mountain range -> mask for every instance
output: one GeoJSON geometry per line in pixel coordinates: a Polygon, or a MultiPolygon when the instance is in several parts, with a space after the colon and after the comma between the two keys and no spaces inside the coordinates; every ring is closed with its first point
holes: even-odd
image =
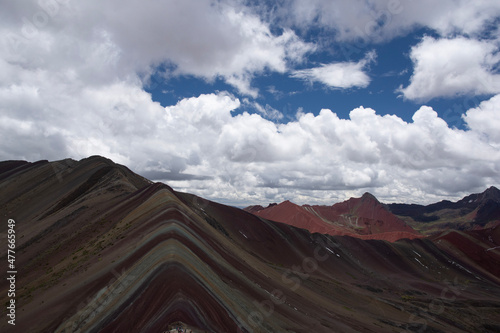
{"type": "Polygon", "coordinates": [[[0,260],[6,264],[8,257],[7,234],[13,220],[15,233],[15,297],[8,296],[12,285],[6,278],[0,281],[0,300],[3,305],[0,332],[168,332],[178,326],[198,332],[500,332],[500,229],[498,223],[497,189],[493,188],[455,203],[443,202],[429,206],[383,204],[370,194],[331,206],[300,206],[287,202],[265,208],[255,206],[244,210],[216,203],[188,193],[179,192],[162,183],[155,183],[106,158],[94,156],[78,161],[69,159],[53,162],[0,161],[0,240],[0,260]],[[15,300],[15,326],[8,323],[9,305],[15,300]]]}
{"type": "Polygon", "coordinates": [[[392,241],[404,238],[412,239],[422,237],[419,233],[402,220],[393,214],[371,194],[366,193],[360,198],[352,198],[344,202],[335,204],[331,206],[315,206],[307,205],[299,206],[288,201],[278,204],[271,204],[267,207],[253,206],[244,209],[264,218],[306,229],[312,232],[333,235],[346,235],[364,239],[381,239],[392,241]]]}
{"type": "Polygon", "coordinates": [[[454,229],[464,230],[490,228],[499,224],[500,220],[500,190],[492,186],[483,192],[476,194],[471,194],[456,202],[447,201],[447,200],[425,206],[412,204],[389,204],[388,209],[425,234],[430,234],[451,228],[454,229]]]}
{"type": "Polygon", "coordinates": [[[460,230],[468,230],[490,228],[500,225],[500,191],[495,187],[491,187],[482,193],[469,195],[457,202],[443,201],[430,205],[400,204],[384,204],[380,202],[370,193],[365,193],[361,198],[351,198],[343,202],[337,203],[331,206],[305,205],[300,206],[288,201],[279,204],[273,203],[266,207],[258,206],[248,206],[245,210],[263,218],[287,224],[314,232],[332,235],[346,235],[363,239],[378,239],[390,241],[394,241],[405,238],[413,239],[427,236],[451,229],[460,230]]]}

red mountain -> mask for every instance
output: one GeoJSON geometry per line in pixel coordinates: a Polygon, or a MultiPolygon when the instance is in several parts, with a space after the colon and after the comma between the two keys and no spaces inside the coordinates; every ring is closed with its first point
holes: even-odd
{"type": "Polygon", "coordinates": [[[452,256],[459,256],[463,262],[469,265],[473,265],[483,274],[491,276],[500,276],[500,252],[497,250],[500,249],[500,225],[495,226],[495,227],[477,230],[447,230],[429,238],[442,250],[452,256]]]}
{"type": "Polygon", "coordinates": [[[249,206],[245,210],[261,217],[308,230],[313,233],[319,233],[333,235],[345,235],[365,239],[378,239],[390,241],[395,241],[404,238],[412,239],[422,237],[419,233],[392,213],[371,194],[366,193],[360,198],[352,198],[346,201],[329,206],[306,205],[300,206],[288,201],[278,204],[272,204],[265,208],[258,206],[249,206]]]}

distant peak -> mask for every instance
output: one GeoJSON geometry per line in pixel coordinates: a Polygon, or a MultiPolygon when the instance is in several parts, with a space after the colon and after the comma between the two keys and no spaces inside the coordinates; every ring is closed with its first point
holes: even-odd
{"type": "Polygon", "coordinates": [[[368,192],[366,192],[362,195],[361,199],[366,200],[372,200],[378,202],[379,202],[377,198],[375,196],[368,192]]]}
{"type": "Polygon", "coordinates": [[[282,207],[288,207],[286,208],[295,207],[300,207],[300,206],[294,203],[289,200],[286,200],[284,201],[277,205],[277,206],[282,207]]]}
{"type": "Polygon", "coordinates": [[[499,200],[500,198],[500,190],[497,188],[493,186],[491,186],[483,192],[484,197],[488,199],[494,199],[499,200]]]}
{"type": "Polygon", "coordinates": [[[102,161],[108,163],[114,163],[113,161],[105,157],[98,155],[93,155],[91,156],[83,159],[80,161],[102,161]]]}
{"type": "Polygon", "coordinates": [[[489,188],[485,190],[485,192],[496,193],[500,193],[500,190],[494,186],[493,186],[489,187],[489,188]]]}
{"type": "Polygon", "coordinates": [[[255,213],[256,213],[264,209],[264,207],[260,205],[252,205],[250,206],[249,206],[245,208],[242,209],[246,211],[248,212],[255,213]]]}

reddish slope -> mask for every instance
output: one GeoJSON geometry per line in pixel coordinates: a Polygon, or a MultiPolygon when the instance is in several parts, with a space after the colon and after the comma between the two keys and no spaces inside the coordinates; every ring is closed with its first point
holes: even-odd
{"type": "Polygon", "coordinates": [[[393,214],[371,194],[366,193],[360,198],[352,198],[344,202],[335,204],[331,207],[319,206],[315,207],[323,217],[342,218],[348,223],[356,222],[356,228],[362,228],[360,234],[375,234],[389,232],[403,232],[407,233],[418,234],[415,230],[393,214]]]}
{"type": "Polygon", "coordinates": [[[271,205],[268,207],[259,211],[249,211],[255,214],[266,219],[283,223],[308,230],[312,232],[335,235],[341,235],[348,232],[337,226],[331,225],[324,221],[318,216],[312,213],[303,207],[295,204],[289,201],[285,201],[277,205],[271,205]]]}
{"type": "Polygon", "coordinates": [[[360,198],[352,198],[344,202],[329,206],[313,206],[307,205],[299,206],[288,201],[278,204],[273,204],[266,208],[255,206],[249,207],[247,211],[267,219],[288,224],[297,227],[309,230],[310,232],[334,235],[346,235],[364,239],[379,239],[393,241],[404,238],[412,239],[421,237],[421,235],[403,221],[390,212],[372,194],[366,193],[360,198]]]}
{"type": "Polygon", "coordinates": [[[460,258],[466,263],[472,266],[479,267],[485,271],[481,273],[486,274],[490,273],[492,277],[500,277],[500,225],[496,227],[478,230],[461,231],[451,230],[445,231],[438,235],[434,236],[432,240],[443,250],[455,256],[460,258]]]}

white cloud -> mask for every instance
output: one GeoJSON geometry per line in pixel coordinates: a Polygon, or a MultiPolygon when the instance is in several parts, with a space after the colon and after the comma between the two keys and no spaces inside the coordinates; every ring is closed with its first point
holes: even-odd
{"type": "Polygon", "coordinates": [[[56,70],[68,69],[87,83],[111,82],[118,77],[122,79],[134,72],[139,72],[148,76],[159,64],[166,64],[170,72],[166,75],[192,75],[208,80],[221,78],[238,89],[241,93],[256,96],[258,90],[250,85],[254,75],[268,70],[283,73],[287,71],[290,65],[302,61],[305,54],[314,50],[314,46],[303,42],[292,30],[286,29],[280,34],[274,35],[267,24],[244,7],[226,2],[203,0],[167,1],[139,3],[131,0],[121,1],[53,1],[58,8],[51,14],[33,0],[15,6],[0,26],[0,32],[7,37],[3,42],[4,56],[13,64],[56,70]]]}
{"type": "Polygon", "coordinates": [[[500,92],[500,74],[495,74],[494,69],[500,62],[500,56],[497,46],[491,42],[474,40],[463,37],[458,37],[451,39],[437,39],[430,37],[424,37],[420,43],[412,48],[410,56],[414,64],[414,71],[409,84],[406,88],[399,88],[406,98],[414,100],[427,100],[437,97],[453,97],[457,95],[472,94],[490,94],[500,92]]]}
{"type": "Polygon", "coordinates": [[[463,118],[471,130],[483,137],[485,141],[489,142],[497,148],[500,148],[500,95],[497,95],[489,100],[482,102],[478,107],[467,111],[463,118]]]}
{"type": "Polygon", "coordinates": [[[347,41],[355,40],[360,38],[366,41],[384,41],[407,33],[414,28],[423,27],[431,28],[443,36],[450,36],[458,33],[470,35],[480,34],[486,25],[493,22],[500,14],[500,3],[495,0],[482,0],[478,1],[466,0],[443,0],[438,2],[431,0],[412,1],[408,0],[367,1],[361,0],[294,0],[291,5],[281,9],[282,20],[287,20],[289,24],[307,29],[316,26],[332,29],[335,33],[336,40],[347,41]]]}
{"type": "Polygon", "coordinates": [[[374,51],[368,53],[366,57],[358,62],[343,62],[328,64],[324,64],[319,67],[294,71],[291,73],[291,77],[307,80],[311,82],[319,82],[324,84],[331,88],[339,88],[343,89],[355,87],[360,87],[364,88],[368,86],[370,82],[370,78],[364,71],[367,65],[374,60],[376,56],[374,51]]]}
{"type": "Polygon", "coordinates": [[[257,102],[253,101],[251,101],[247,98],[243,99],[243,107],[245,107],[256,111],[264,117],[262,118],[269,119],[274,121],[278,121],[283,119],[284,117],[283,113],[278,110],[267,104],[263,106],[257,102]]]}
{"type": "Polygon", "coordinates": [[[133,64],[142,64],[143,70],[152,64],[164,62],[171,64],[175,67],[172,73],[193,75],[210,80],[220,77],[243,93],[256,97],[257,90],[250,85],[254,74],[267,70],[285,72],[289,62],[301,61],[304,54],[313,50],[313,46],[303,42],[290,30],[286,30],[280,35],[273,35],[266,23],[262,22],[259,17],[248,12],[242,7],[236,7],[208,0],[201,1],[187,0],[177,1],[138,3],[134,1],[107,1],[104,10],[101,2],[93,2],[83,15],[97,11],[106,13],[100,23],[115,36],[116,43],[123,51],[126,62],[133,64]]]}
{"type": "MultiPolygon", "coordinates": [[[[80,158],[94,154],[102,154],[127,165],[137,172],[152,175],[165,176],[165,181],[175,188],[233,204],[263,203],[288,199],[329,204],[369,190],[385,201],[422,201],[424,192],[427,201],[449,195],[454,198],[473,190],[500,183],[500,153],[494,127],[485,127],[488,119],[492,125],[499,122],[500,114],[496,111],[497,97],[466,114],[470,130],[464,131],[450,128],[430,107],[419,108],[410,124],[395,116],[379,116],[373,109],[358,108],[351,111],[349,119],[342,119],[326,108],[317,115],[301,113],[297,120],[284,124],[276,124],[257,114],[231,115],[232,111],[241,106],[239,99],[225,93],[203,95],[182,100],[164,109],[140,88],[140,84],[120,83],[99,88],[86,88],[62,100],[47,92],[37,94],[31,91],[19,91],[18,104],[28,107],[32,104],[41,106],[37,113],[7,112],[2,101],[0,153],[1,159],[22,158],[33,160],[41,158],[57,159],[67,157],[80,158]]],[[[56,81],[44,76],[50,86],[56,81]]],[[[1,100],[11,92],[3,90],[1,100]]]]}

